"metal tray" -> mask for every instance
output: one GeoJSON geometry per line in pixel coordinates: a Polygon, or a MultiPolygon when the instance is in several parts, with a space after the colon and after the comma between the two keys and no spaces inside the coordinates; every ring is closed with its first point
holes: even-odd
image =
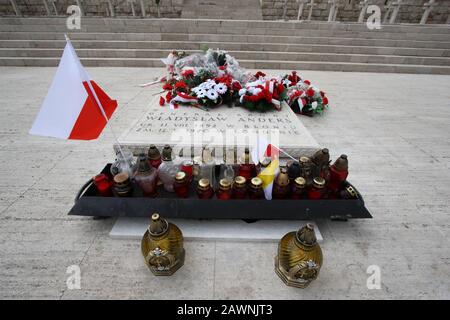
{"type": "MultiPolygon", "coordinates": [[[[193,186],[189,198],[183,199],[176,198],[175,194],[164,191],[162,187],[158,190],[159,194],[157,198],[144,198],[139,188],[134,186],[132,197],[104,197],[98,196],[92,178],[80,190],[76,197],[74,205],[68,215],[75,215],[99,217],[150,217],[152,213],[157,212],[167,218],[202,219],[233,219],[256,220],[309,220],[319,218],[329,218],[333,220],[346,220],[352,218],[373,218],[365,206],[361,195],[357,190],[359,198],[346,200],[341,199],[325,200],[274,200],[270,201],[264,200],[231,200],[225,201],[214,198],[207,200],[201,200],[197,197],[193,186]]],[[[109,175],[110,163],[101,172],[109,175]]]]}

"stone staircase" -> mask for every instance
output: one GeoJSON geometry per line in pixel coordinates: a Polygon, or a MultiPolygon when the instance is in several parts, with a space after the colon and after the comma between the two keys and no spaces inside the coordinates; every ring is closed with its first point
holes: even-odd
{"type": "Polygon", "coordinates": [[[260,0],[185,0],[182,8],[181,18],[194,19],[218,19],[251,20],[263,20],[260,0]]]}
{"type": "Polygon", "coordinates": [[[82,30],[68,32],[66,26],[66,18],[0,18],[0,66],[57,66],[65,44],[64,33],[69,35],[84,66],[157,67],[164,66],[159,58],[167,56],[169,50],[180,49],[189,53],[200,52],[204,47],[219,48],[227,50],[240,61],[243,67],[258,69],[285,69],[366,72],[383,72],[437,74],[450,74],[450,25],[383,25],[382,29],[371,31],[364,25],[354,23],[296,22],[237,20],[148,19],[114,18],[82,18],[82,30]]]}

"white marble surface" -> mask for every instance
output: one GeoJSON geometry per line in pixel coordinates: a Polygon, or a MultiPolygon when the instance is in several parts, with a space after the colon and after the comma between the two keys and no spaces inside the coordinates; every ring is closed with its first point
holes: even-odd
{"type": "MultiPolygon", "coordinates": [[[[307,223],[313,223],[318,242],[321,242],[323,239],[319,229],[316,224],[310,221],[272,220],[261,220],[250,223],[240,220],[204,220],[182,219],[168,219],[168,221],[177,225],[181,230],[185,240],[200,240],[231,241],[235,242],[244,241],[269,242],[278,242],[286,233],[297,230],[307,223]]],[[[135,218],[119,217],[116,221],[110,233],[111,238],[120,239],[141,239],[149,224],[149,218],[135,218]]]]}
{"type": "MultiPolygon", "coordinates": [[[[201,155],[201,147],[208,147],[213,150],[217,159],[222,160],[224,151],[233,153],[235,148],[237,157],[243,153],[245,147],[251,146],[259,139],[263,139],[279,147],[294,157],[312,153],[320,147],[318,143],[294,112],[284,102],[281,111],[257,112],[252,112],[240,107],[229,108],[225,105],[207,110],[186,106],[180,106],[172,111],[168,106],[162,107],[158,105],[159,95],[153,97],[145,106],[145,110],[121,135],[118,140],[121,146],[126,146],[136,154],[147,151],[151,143],[159,147],[169,144],[175,149],[178,156],[182,150],[184,157],[189,155],[193,146],[195,155],[201,155]]],[[[155,85],[152,89],[159,90],[161,85],[155,85]]],[[[285,157],[282,152],[280,156],[285,157]]]]}
{"type": "MultiPolygon", "coordinates": [[[[56,68],[2,68],[0,72],[0,157],[4,160],[0,171],[0,299],[300,299],[450,299],[450,98],[449,94],[450,76],[300,71],[301,75],[326,91],[331,106],[324,116],[300,119],[320,144],[329,148],[333,160],[342,153],[349,154],[350,168],[349,179],[364,196],[365,203],[374,218],[347,221],[316,221],[324,238],[321,244],[325,261],[318,277],[305,291],[285,286],[274,272],[275,242],[192,240],[185,241],[186,257],[185,265],[171,277],[154,277],[144,263],[138,239],[112,239],[109,235],[115,220],[94,220],[88,217],[68,216],[75,194],[86,180],[96,174],[114,157],[112,133],[106,129],[97,141],[65,141],[27,135],[51,82],[56,68]],[[67,290],[67,266],[78,265],[82,273],[81,290],[67,290]],[[367,289],[367,267],[378,265],[381,271],[381,288],[372,290],[367,289]]],[[[134,86],[164,74],[164,69],[136,68],[87,68],[92,77],[112,97],[120,102],[111,122],[117,133],[124,131],[146,108],[156,90],[134,86]]],[[[291,71],[263,70],[274,75],[291,71]]]]}

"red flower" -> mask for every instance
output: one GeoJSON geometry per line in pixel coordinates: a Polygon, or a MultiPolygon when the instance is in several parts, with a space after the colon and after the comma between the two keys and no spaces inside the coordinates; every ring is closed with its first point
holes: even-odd
{"type": "Polygon", "coordinates": [[[306,95],[309,97],[313,97],[315,93],[315,92],[314,90],[310,88],[310,90],[309,88],[306,92],[306,95]]]}
{"type": "Polygon", "coordinates": [[[183,70],[182,75],[185,79],[186,78],[190,77],[194,75],[194,71],[189,69],[184,71],[183,70]]]}
{"type": "Polygon", "coordinates": [[[277,91],[275,90],[272,95],[274,99],[278,99],[277,100],[279,99],[279,95],[277,91]]]}
{"type": "Polygon", "coordinates": [[[260,93],[262,93],[265,100],[270,103],[272,100],[272,93],[271,95],[270,91],[266,90],[264,90],[260,93]]]}
{"type": "Polygon", "coordinates": [[[329,102],[327,97],[323,97],[322,102],[324,105],[328,105],[329,102]]]}
{"type": "Polygon", "coordinates": [[[260,94],[254,95],[246,95],[244,96],[244,100],[254,103],[255,103],[262,99],[263,97],[262,92],[258,93],[260,94]]]}
{"type": "Polygon", "coordinates": [[[308,80],[304,80],[303,82],[308,85],[309,85],[312,83],[308,80]]]}
{"type": "Polygon", "coordinates": [[[232,86],[233,90],[238,91],[242,89],[242,88],[241,84],[237,81],[234,81],[232,84],[232,86]]]}
{"type": "Polygon", "coordinates": [[[186,83],[182,81],[178,81],[175,85],[175,88],[179,90],[186,90],[187,88],[187,87],[186,83]]]}
{"type": "Polygon", "coordinates": [[[165,99],[162,97],[160,97],[159,101],[159,105],[162,106],[165,104],[165,99]]]}
{"type": "Polygon", "coordinates": [[[166,96],[166,101],[169,102],[172,100],[172,93],[169,91],[166,96]]]}
{"type": "Polygon", "coordinates": [[[224,75],[224,76],[214,78],[214,79],[216,82],[217,83],[223,83],[227,85],[227,87],[231,87],[231,84],[233,80],[232,76],[228,75],[224,75]]]}
{"type": "Polygon", "coordinates": [[[325,93],[322,91],[320,91],[320,94],[322,98],[325,97],[325,93]]]}
{"type": "Polygon", "coordinates": [[[279,84],[278,83],[277,88],[278,93],[282,93],[283,92],[285,88],[283,84],[279,84]]]}
{"type": "Polygon", "coordinates": [[[258,71],[254,76],[258,79],[260,77],[265,77],[266,75],[266,74],[260,71],[258,71]]]}
{"type": "Polygon", "coordinates": [[[226,64],[222,66],[219,66],[219,70],[223,70],[222,71],[226,69],[227,65],[226,64]]]}
{"type": "Polygon", "coordinates": [[[169,83],[167,83],[163,86],[163,90],[173,90],[173,86],[169,83]]]}
{"type": "Polygon", "coordinates": [[[245,101],[254,102],[255,102],[255,96],[249,95],[244,95],[243,98],[245,101]]]}
{"type": "Polygon", "coordinates": [[[297,97],[302,96],[300,95],[304,92],[302,90],[298,91],[300,90],[294,90],[293,93],[292,93],[290,98],[293,99],[297,97]]]}
{"type": "Polygon", "coordinates": [[[301,79],[299,78],[301,77],[297,76],[297,72],[296,71],[292,71],[292,74],[288,76],[288,80],[294,85],[301,79]]]}

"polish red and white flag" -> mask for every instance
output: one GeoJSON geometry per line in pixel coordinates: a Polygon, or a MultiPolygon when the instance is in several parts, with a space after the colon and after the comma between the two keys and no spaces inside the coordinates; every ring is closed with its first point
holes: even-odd
{"type": "Polygon", "coordinates": [[[87,72],[83,67],[70,41],[68,39],[60,62],[51,86],[30,131],[30,134],[44,136],[54,137],[63,139],[84,140],[92,140],[98,138],[113,113],[117,107],[117,101],[112,99],[92,80],[87,72]]]}

